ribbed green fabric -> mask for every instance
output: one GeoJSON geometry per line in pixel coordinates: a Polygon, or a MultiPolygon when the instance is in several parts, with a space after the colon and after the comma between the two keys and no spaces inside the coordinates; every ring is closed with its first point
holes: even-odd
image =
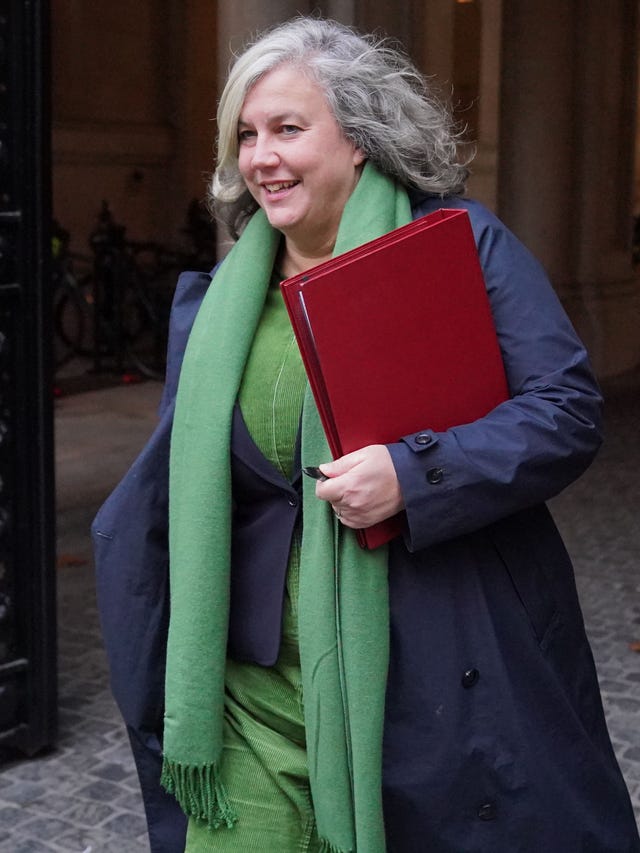
{"type": "Polygon", "coordinates": [[[279,279],[274,276],[268,291],[260,323],[247,361],[239,394],[239,401],[245,423],[255,443],[269,461],[287,478],[291,476],[293,457],[306,385],[306,375],[279,287],[279,279]]]}
{"type": "MultiPolygon", "coordinates": [[[[163,783],[168,791],[177,791],[181,780],[208,766],[215,776],[208,790],[192,791],[180,802],[185,811],[217,826],[227,818],[222,766],[224,674],[228,623],[231,505],[230,461],[229,456],[231,418],[248,354],[261,315],[280,236],[258,210],[221,267],[196,319],[185,354],[176,404],[170,463],[171,618],[168,638],[163,783]]],[[[303,483],[304,530],[301,551],[299,610],[300,653],[310,780],[319,836],[326,848],[338,852],[384,853],[385,847],[381,789],[382,738],[388,654],[387,548],[362,552],[353,533],[337,523],[329,505],[316,499],[313,482],[303,483]]],[[[336,255],[407,223],[412,216],[406,192],[368,164],[343,213],[335,249],[336,255]]],[[[302,464],[317,464],[330,455],[313,399],[307,393],[302,416],[302,464]]]]}

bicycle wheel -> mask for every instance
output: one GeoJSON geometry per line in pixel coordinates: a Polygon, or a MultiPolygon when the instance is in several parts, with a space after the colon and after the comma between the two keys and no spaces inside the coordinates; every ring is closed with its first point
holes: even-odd
{"type": "Polygon", "coordinates": [[[58,289],[54,304],[55,359],[58,366],[76,355],[88,357],[92,352],[93,296],[93,283],[89,274],[78,282],[71,276],[66,276],[58,289]]]}
{"type": "Polygon", "coordinates": [[[68,362],[75,354],[75,347],[70,341],[75,338],[75,333],[69,330],[79,328],[83,321],[80,310],[72,310],[76,307],[72,302],[71,297],[66,293],[59,293],[55,298],[53,309],[53,355],[55,368],[59,368],[68,362]]]}
{"type": "Polygon", "coordinates": [[[141,286],[135,286],[126,293],[123,312],[123,321],[127,360],[133,368],[148,378],[163,381],[165,376],[169,309],[159,293],[152,293],[141,286]]]}

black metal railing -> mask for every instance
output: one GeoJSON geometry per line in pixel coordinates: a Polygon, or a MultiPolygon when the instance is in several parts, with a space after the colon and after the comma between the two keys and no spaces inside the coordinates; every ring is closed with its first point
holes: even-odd
{"type": "Polygon", "coordinates": [[[153,241],[132,241],[127,238],[125,227],[115,221],[108,204],[105,200],[98,214],[96,226],[89,237],[90,258],[69,252],[69,235],[55,222],[53,234],[54,255],[53,276],[54,304],[53,310],[56,360],[59,365],[75,355],[90,359],[93,373],[112,372],[121,374],[133,371],[147,377],[163,379],[170,309],[178,273],[186,269],[209,271],[215,262],[215,229],[197,200],[189,205],[185,233],[189,239],[187,247],[168,247],[153,241]]]}

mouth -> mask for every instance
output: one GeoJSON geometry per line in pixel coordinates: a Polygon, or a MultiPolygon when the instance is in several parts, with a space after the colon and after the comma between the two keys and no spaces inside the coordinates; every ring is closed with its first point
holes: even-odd
{"type": "Polygon", "coordinates": [[[263,189],[269,194],[273,193],[277,193],[295,186],[300,182],[296,180],[290,181],[284,181],[280,182],[266,183],[262,184],[263,189]]]}

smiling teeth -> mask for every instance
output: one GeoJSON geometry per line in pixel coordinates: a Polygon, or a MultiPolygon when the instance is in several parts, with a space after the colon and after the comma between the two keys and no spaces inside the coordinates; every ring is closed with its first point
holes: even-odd
{"type": "Polygon", "coordinates": [[[298,182],[294,181],[287,182],[283,182],[264,185],[268,192],[276,192],[293,186],[298,182]]]}

